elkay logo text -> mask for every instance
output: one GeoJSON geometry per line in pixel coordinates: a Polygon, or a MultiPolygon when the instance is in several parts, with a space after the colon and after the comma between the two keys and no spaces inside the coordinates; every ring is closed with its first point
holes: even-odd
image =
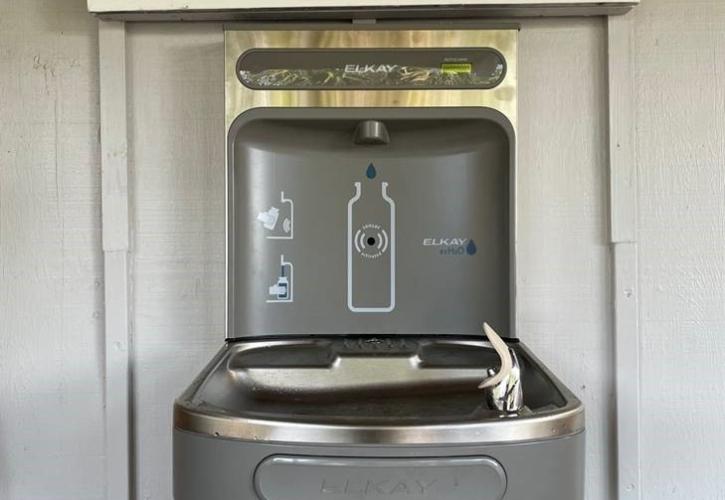
{"type": "Polygon", "coordinates": [[[368,73],[390,73],[397,70],[401,68],[399,65],[375,64],[347,64],[344,69],[345,73],[353,73],[357,74],[368,73]]]}
{"type": "Polygon", "coordinates": [[[468,238],[455,237],[453,238],[425,238],[422,243],[424,247],[433,247],[438,248],[441,255],[461,256],[466,255],[472,255],[476,254],[477,250],[476,244],[473,240],[468,238]]]}
{"type": "Polygon", "coordinates": [[[320,490],[320,494],[333,495],[341,495],[358,497],[380,497],[405,495],[409,498],[427,498],[432,492],[432,488],[443,486],[449,488],[457,488],[457,479],[443,482],[438,479],[416,480],[406,478],[381,480],[373,479],[349,479],[331,480],[323,479],[320,490]]]}

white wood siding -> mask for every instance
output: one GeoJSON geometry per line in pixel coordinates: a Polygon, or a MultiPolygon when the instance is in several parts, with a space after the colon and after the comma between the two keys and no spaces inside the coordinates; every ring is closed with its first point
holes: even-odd
{"type": "Polygon", "coordinates": [[[104,498],[103,329],[103,262],[101,248],[101,194],[96,22],[86,13],[84,1],[0,0],[0,500],[100,500],[104,498]]]}
{"type": "MultiPolygon", "coordinates": [[[[99,500],[105,498],[103,271],[96,21],[87,14],[84,0],[0,0],[0,391],[0,498],[4,500],[99,500]]],[[[636,219],[617,233],[622,241],[636,240],[636,266],[624,269],[623,279],[636,272],[641,372],[641,470],[641,499],[716,500],[725,496],[723,471],[725,363],[725,4],[720,0],[648,0],[633,12],[633,117],[636,140],[629,146],[636,162],[636,219]]],[[[171,403],[222,343],[224,334],[224,219],[223,46],[221,24],[150,24],[127,25],[128,132],[130,174],[132,377],[133,492],[138,500],[171,500],[171,403]]],[[[520,69],[518,327],[521,336],[587,404],[587,500],[609,500],[616,497],[614,321],[609,222],[607,29],[605,19],[523,20],[520,41],[520,69]]]]}

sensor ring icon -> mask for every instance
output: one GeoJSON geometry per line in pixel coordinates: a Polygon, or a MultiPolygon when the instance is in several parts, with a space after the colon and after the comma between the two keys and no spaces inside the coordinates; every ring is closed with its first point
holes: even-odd
{"type": "Polygon", "coordinates": [[[390,242],[390,238],[387,231],[379,225],[375,224],[366,224],[357,230],[353,238],[354,247],[358,254],[367,259],[375,259],[381,257],[387,251],[390,242]]]}

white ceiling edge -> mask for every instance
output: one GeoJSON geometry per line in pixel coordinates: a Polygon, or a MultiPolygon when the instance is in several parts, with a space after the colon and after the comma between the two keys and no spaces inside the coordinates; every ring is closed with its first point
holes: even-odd
{"type": "Polygon", "coordinates": [[[368,10],[385,17],[386,13],[393,17],[408,13],[425,13],[429,17],[436,12],[442,13],[442,17],[455,17],[455,12],[478,13],[493,16],[588,15],[621,14],[639,4],[640,0],[456,0],[301,0],[88,0],[88,10],[97,15],[131,20],[160,19],[228,19],[261,18],[269,20],[279,19],[315,19],[316,15],[323,14],[328,18],[356,17],[368,10]]]}

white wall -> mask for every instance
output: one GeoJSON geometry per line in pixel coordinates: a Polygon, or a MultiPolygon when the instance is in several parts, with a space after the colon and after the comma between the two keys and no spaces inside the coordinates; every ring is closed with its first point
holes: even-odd
{"type": "Polygon", "coordinates": [[[520,38],[519,109],[518,246],[518,287],[517,307],[518,334],[585,404],[587,415],[587,499],[608,500],[614,497],[612,449],[614,419],[613,392],[613,354],[607,213],[607,165],[606,24],[602,18],[574,20],[566,19],[523,22],[520,38]]]}
{"type": "Polygon", "coordinates": [[[699,1],[649,0],[637,14],[636,37],[637,158],[639,177],[639,230],[640,308],[642,375],[642,480],[647,499],[725,499],[725,422],[721,397],[725,392],[725,4],[722,0],[699,1]]]}
{"type": "Polygon", "coordinates": [[[0,0],[0,500],[89,500],[103,497],[103,328],[103,276],[100,242],[100,181],[96,22],[84,13],[84,1],[0,0]]]}
{"type": "MultiPolygon", "coordinates": [[[[83,0],[0,2],[0,466],[0,499],[97,499],[103,497],[102,310],[96,45],[96,23],[84,13],[83,0]]],[[[642,341],[642,449],[643,499],[719,499],[725,496],[722,451],[725,429],[713,398],[723,391],[725,332],[725,86],[725,4],[718,0],[649,0],[636,10],[636,112],[638,137],[640,317],[642,341]],[[689,371],[696,371],[696,381],[679,381],[689,371]]],[[[170,500],[170,446],[171,402],[223,342],[224,209],[223,44],[220,24],[137,24],[128,26],[129,132],[133,221],[133,404],[136,499],[170,500]]],[[[587,404],[587,483],[589,500],[614,499],[614,385],[608,238],[606,32],[603,19],[523,20],[520,42],[519,315],[519,334],[587,404]]]]}
{"type": "Polygon", "coordinates": [[[223,344],[225,300],[225,163],[223,34],[219,25],[138,24],[129,27],[128,36],[131,187],[134,207],[132,249],[134,292],[134,401],[137,498],[150,499],[170,499],[172,402],[223,344]]]}

